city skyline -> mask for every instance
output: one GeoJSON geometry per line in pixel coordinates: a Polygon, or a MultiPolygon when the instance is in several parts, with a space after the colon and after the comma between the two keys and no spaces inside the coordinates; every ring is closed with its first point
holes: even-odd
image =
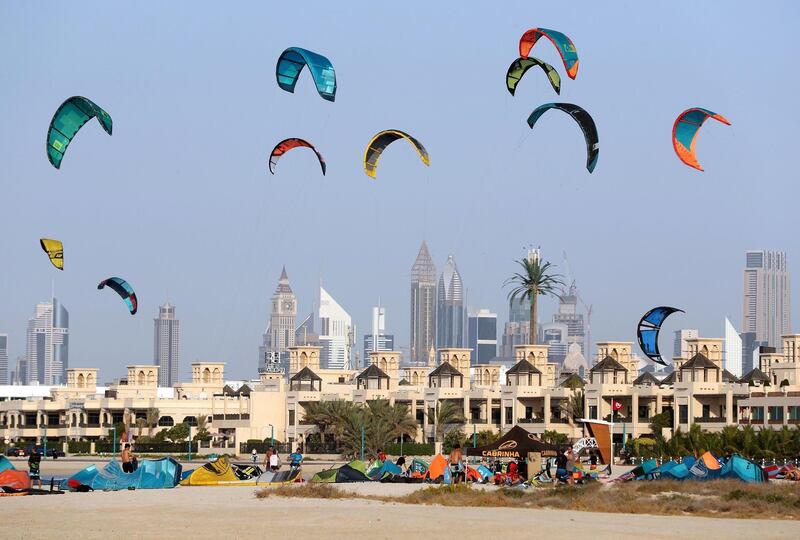
{"type": "MultiPolygon", "coordinates": [[[[70,363],[117,372],[128,363],[152,362],[152,315],[166,297],[181,308],[183,374],[192,360],[228,360],[230,374],[249,375],[269,310],[264,306],[285,263],[305,315],[312,307],[320,279],[333,286],[359,328],[368,328],[371,307],[379,296],[391,314],[397,343],[409,343],[409,265],[424,238],[439,265],[452,252],[470,288],[468,304],[506,314],[504,282],[531,243],[564,272],[558,256],[565,249],[585,300],[594,307],[591,337],[633,341],[636,320],[653,305],[675,305],[687,313],[669,324],[699,329],[703,335],[722,335],[720,323],[726,313],[741,331],[742,253],[750,249],[785,249],[790,265],[796,258],[793,159],[794,128],[800,113],[783,105],[793,101],[799,75],[757,47],[741,47],[741,37],[754,28],[770,28],[774,50],[791,50],[800,4],[784,2],[766,10],[751,3],[729,2],[723,11],[703,6],[679,1],[669,5],[531,4],[511,1],[506,7],[425,5],[425,17],[406,5],[321,4],[312,18],[301,5],[242,4],[228,10],[192,9],[189,25],[185,6],[92,6],[99,25],[64,3],[43,10],[24,2],[9,7],[0,21],[0,35],[14,45],[4,64],[9,82],[0,109],[14,131],[3,146],[4,210],[0,215],[0,250],[6,263],[0,293],[0,332],[9,333],[9,358],[25,353],[25,323],[34,304],[47,298],[52,279],[71,314],[70,363]],[[559,100],[579,104],[596,120],[602,151],[595,171],[587,174],[583,134],[566,114],[546,114],[532,131],[524,120],[536,105],[556,99],[545,76],[530,71],[512,98],[503,83],[523,31],[538,25],[567,31],[582,56],[577,79],[564,78],[559,100]],[[55,108],[72,95],[86,95],[114,117],[111,138],[93,121],[80,130],[58,172],[47,161],[42,142],[55,108]],[[324,53],[335,65],[341,82],[335,104],[321,99],[305,72],[292,94],[275,85],[274,61],[291,44],[324,53]],[[732,126],[708,123],[696,142],[704,173],[688,168],[677,159],[669,140],[675,116],[691,106],[704,106],[728,118],[732,126]],[[375,181],[362,174],[363,148],[377,131],[389,128],[406,130],[426,146],[431,166],[422,165],[408,145],[394,144],[383,155],[375,181]],[[317,160],[303,152],[282,161],[274,177],[267,168],[267,154],[277,141],[296,135],[307,137],[325,157],[329,169],[322,178],[317,160]],[[132,317],[94,289],[101,279],[121,274],[136,288],[141,314],[132,317]],[[63,240],[65,271],[55,270],[40,249],[39,237],[63,240]],[[201,109],[229,95],[243,112],[215,115],[211,129],[201,109]],[[107,189],[109,177],[129,208],[146,209],[146,215],[123,211],[107,189]],[[675,40],[674,29],[703,37],[704,55],[692,40],[675,40]],[[459,43],[450,71],[442,69],[442,53],[459,43]],[[54,64],[45,49],[79,61],[54,64]],[[398,25],[405,29],[404,39],[384,43],[398,25]],[[627,21],[625,35],[607,32],[619,20],[627,21]],[[304,24],[273,25],[276,15],[304,24]],[[765,195],[758,205],[749,204],[755,190],[765,195]],[[169,123],[154,121],[169,110],[169,123]]],[[[555,48],[539,44],[536,55],[557,68],[563,65],[555,48]]],[[[548,321],[556,303],[544,299],[541,314],[548,321]]]]}
{"type": "MultiPolygon", "coordinates": [[[[278,284],[273,294],[271,305],[274,311],[270,316],[270,321],[263,337],[264,339],[261,347],[259,347],[259,361],[263,362],[263,356],[265,351],[273,349],[270,344],[273,333],[271,327],[272,323],[276,321],[285,321],[288,326],[285,325],[287,330],[290,326],[295,329],[288,333],[284,339],[289,343],[294,344],[298,332],[305,332],[310,327],[313,331],[315,314],[313,308],[318,305],[318,302],[312,302],[312,312],[299,326],[294,327],[298,302],[297,297],[289,284],[288,275],[284,266],[281,271],[281,275],[278,281],[278,284]],[[290,317],[292,322],[289,322],[290,317]]],[[[568,319],[579,320],[574,316],[577,314],[581,315],[580,320],[583,321],[583,314],[577,313],[581,310],[577,305],[577,294],[574,284],[569,288],[569,293],[554,301],[547,307],[547,303],[540,302],[540,316],[540,320],[547,320],[547,311],[541,310],[549,308],[551,313],[553,322],[543,322],[537,326],[539,335],[540,342],[557,343],[556,348],[551,351],[556,361],[560,361],[559,358],[563,359],[568,347],[572,343],[576,343],[582,348],[582,339],[577,335],[567,343],[561,345],[561,341],[553,342],[551,340],[555,334],[548,334],[547,332],[560,328],[559,324],[567,327],[565,320],[564,315],[569,315],[568,319]],[[543,311],[546,319],[542,319],[543,311]],[[544,303],[544,308],[541,307],[544,303]]],[[[675,335],[673,356],[677,356],[676,352],[679,345],[679,341],[684,342],[686,337],[697,337],[698,335],[728,337],[728,341],[731,341],[729,324],[735,328],[734,323],[725,317],[725,324],[717,328],[712,328],[704,333],[700,333],[697,329],[688,330],[684,329],[674,331],[675,335]],[[684,339],[679,339],[680,334],[684,339]]],[[[753,349],[767,344],[768,342],[754,339],[755,333],[742,332],[738,334],[741,350],[741,355],[742,359],[740,368],[744,374],[753,366],[750,363],[753,349]]],[[[403,357],[404,362],[411,361],[410,347],[398,339],[394,333],[391,336],[385,337],[380,341],[382,349],[386,349],[387,344],[391,343],[394,350],[405,350],[406,352],[403,357]]],[[[508,356],[504,353],[510,349],[511,343],[506,346],[502,342],[508,336],[501,333],[501,323],[502,319],[498,317],[497,338],[497,357],[508,356]]],[[[432,263],[427,245],[424,241],[417,256],[416,267],[420,262],[420,255],[425,265],[428,265],[427,259],[432,263]]],[[[514,323],[518,328],[519,333],[513,344],[522,343],[526,338],[527,326],[527,322],[514,323]]],[[[29,374],[28,377],[35,377],[38,381],[38,365],[31,371],[26,352],[23,359],[23,372],[29,374]]],[[[313,332],[305,336],[310,344],[318,344],[324,348],[325,344],[320,339],[319,334],[313,332]]],[[[349,362],[354,363],[357,355],[360,356],[360,350],[357,354],[358,347],[351,349],[357,344],[355,340],[351,345],[349,362]]],[[[437,305],[440,298],[438,284],[431,289],[429,282],[428,287],[429,292],[432,292],[432,298],[437,298],[437,302],[433,305],[437,305]]],[[[38,312],[45,309],[46,302],[41,302],[36,306],[37,312],[36,316],[29,321],[29,325],[38,316],[43,316],[38,312]]],[[[510,308],[509,311],[509,319],[514,317],[514,313],[518,311],[522,314],[522,310],[510,308]]],[[[367,341],[372,337],[368,334],[364,334],[362,346],[366,347],[367,341]]],[[[8,377],[10,377],[12,373],[21,371],[18,369],[12,370],[10,364],[7,369],[8,377]]],[[[466,347],[468,340],[467,323],[465,320],[465,332],[464,339],[466,347]]],[[[250,368],[243,366],[242,375],[244,378],[248,375],[250,368]]],[[[181,372],[177,375],[172,375],[173,379],[178,380],[186,373],[181,372]]],[[[432,268],[433,274],[430,275],[435,275],[435,266],[431,267],[426,267],[426,271],[430,273],[432,268]]],[[[465,314],[467,309],[473,310],[478,309],[465,304],[465,314]]],[[[635,334],[632,338],[622,339],[622,341],[635,341],[635,334]]],[[[590,364],[594,360],[594,355],[588,355],[590,364]]],[[[154,363],[158,364],[157,353],[154,353],[155,358],[154,363]]],[[[359,362],[362,366],[365,360],[359,357],[359,362]]],[[[441,282],[445,272],[443,272],[438,281],[441,282]]],[[[791,301],[791,294],[787,290],[787,296],[791,301]]],[[[341,341],[345,337],[339,336],[337,342],[341,341]]],[[[744,305],[746,294],[744,294],[742,302],[744,305]]],[[[7,349],[5,354],[13,356],[7,349]]],[[[374,305],[372,316],[374,319],[374,310],[377,309],[374,305]]],[[[325,292],[326,298],[333,298],[325,292]]],[[[65,372],[65,367],[58,372],[61,373],[65,372]]],[[[336,300],[332,301],[341,309],[336,300]]],[[[343,344],[340,348],[347,347],[347,343],[343,344]]],[[[282,364],[287,358],[281,357],[282,364]]],[[[785,264],[785,254],[781,252],[785,264]]],[[[320,289],[319,295],[323,293],[324,289],[320,289]]],[[[506,328],[508,328],[508,321],[505,320],[506,328]]],[[[352,325],[352,316],[348,324],[352,325]]],[[[754,253],[751,249],[746,253],[754,253]]],[[[450,255],[447,260],[454,259],[450,255]]],[[[61,311],[66,313],[62,306],[61,311]]],[[[6,339],[6,344],[11,340],[6,339]]],[[[19,372],[14,375],[19,377],[19,372]]],[[[457,275],[457,268],[456,273],[449,276],[457,275]]],[[[424,361],[427,361],[427,353],[424,361]]],[[[386,308],[382,307],[385,313],[386,308]]],[[[339,365],[338,360],[335,365],[339,365]]],[[[6,335],[11,332],[5,332],[6,335]]],[[[356,338],[355,334],[352,339],[356,338]]],[[[163,373],[160,378],[164,377],[163,373]]],[[[348,317],[347,312],[344,312],[348,317]]]]}

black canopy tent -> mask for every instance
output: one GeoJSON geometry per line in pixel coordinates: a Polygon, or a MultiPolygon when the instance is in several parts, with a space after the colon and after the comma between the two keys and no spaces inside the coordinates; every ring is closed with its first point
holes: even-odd
{"type": "Polygon", "coordinates": [[[544,442],[531,433],[519,426],[514,426],[504,435],[492,444],[475,448],[471,447],[467,447],[466,452],[468,456],[473,456],[499,458],[527,458],[528,453],[539,453],[544,457],[552,457],[558,455],[558,448],[554,445],[544,442]]]}

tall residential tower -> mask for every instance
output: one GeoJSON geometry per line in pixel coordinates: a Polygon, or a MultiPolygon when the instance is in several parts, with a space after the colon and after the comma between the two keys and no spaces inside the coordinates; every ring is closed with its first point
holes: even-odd
{"type": "Polygon", "coordinates": [[[154,364],[159,366],[158,375],[158,385],[164,387],[171,387],[179,382],[179,321],[175,317],[175,307],[168,302],[159,307],[158,317],[154,318],[154,364]]]}
{"type": "Polygon", "coordinates": [[[746,266],[744,270],[742,333],[755,332],[757,341],[766,341],[772,347],[781,347],[781,335],[791,332],[791,310],[790,277],[787,267],[785,251],[746,251],[746,266]]]}
{"type": "Polygon", "coordinates": [[[425,242],[423,241],[414,264],[411,270],[410,349],[411,362],[427,363],[429,351],[435,346],[436,326],[435,308],[436,304],[436,269],[425,242]]]}
{"type": "Polygon", "coordinates": [[[437,335],[436,344],[437,348],[465,348],[465,336],[466,318],[463,283],[454,258],[449,255],[438,283],[437,317],[436,322],[437,335]]]}

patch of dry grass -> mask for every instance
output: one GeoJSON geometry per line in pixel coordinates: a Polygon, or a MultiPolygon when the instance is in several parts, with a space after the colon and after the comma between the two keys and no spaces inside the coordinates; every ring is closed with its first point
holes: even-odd
{"type": "Polygon", "coordinates": [[[764,484],[746,484],[731,480],[700,482],[681,482],[664,480],[651,482],[630,482],[612,485],[592,484],[581,486],[555,486],[523,490],[518,488],[474,489],[468,485],[431,486],[403,496],[369,496],[346,492],[329,484],[290,485],[264,489],[257,493],[257,497],[281,496],[331,499],[358,498],[396,503],[468,507],[548,508],[579,511],[665,515],[691,515],[716,517],[800,520],[800,490],[796,486],[776,483],[764,484]]]}
{"type": "Polygon", "coordinates": [[[303,484],[290,484],[263,488],[255,493],[257,498],[267,498],[271,496],[291,497],[298,498],[335,499],[356,498],[356,495],[336,488],[332,484],[309,483],[303,484]]]}

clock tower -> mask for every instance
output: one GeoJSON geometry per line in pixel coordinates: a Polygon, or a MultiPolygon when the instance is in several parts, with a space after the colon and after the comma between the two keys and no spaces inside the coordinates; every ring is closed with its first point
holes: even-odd
{"type": "Polygon", "coordinates": [[[295,332],[297,309],[296,297],[289,284],[288,276],[284,267],[280,276],[277,288],[271,299],[271,309],[270,326],[268,330],[270,349],[274,352],[283,353],[295,344],[295,332]]]}

